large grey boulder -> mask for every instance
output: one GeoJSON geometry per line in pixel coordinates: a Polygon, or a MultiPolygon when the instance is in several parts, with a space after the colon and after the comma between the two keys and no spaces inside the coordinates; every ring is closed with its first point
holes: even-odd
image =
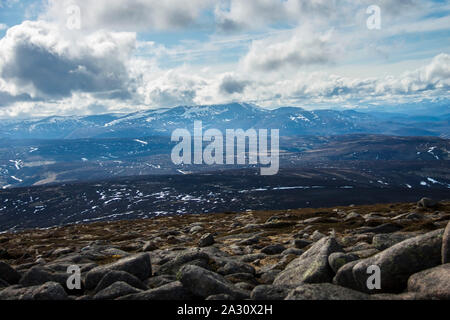
{"type": "Polygon", "coordinates": [[[33,291],[32,298],[34,300],[67,300],[68,296],[66,292],[63,287],[59,283],[55,282],[48,282],[40,286],[35,290],[33,291]]]}
{"type": "Polygon", "coordinates": [[[308,250],[299,257],[295,259],[286,266],[285,270],[280,273],[275,279],[273,285],[290,285],[306,283],[314,283],[331,282],[334,274],[333,271],[329,265],[328,260],[329,255],[335,252],[341,252],[342,248],[338,243],[334,237],[329,236],[321,239],[317,242],[308,250]]]}
{"type": "Polygon", "coordinates": [[[25,287],[40,285],[49,282],[56,282],[60,284],[64,287],[66,287],[66,283],[69,276],[69,274],[65,273],[52,272],[49,270],[39,266],[35,266],[28,270],[20,279],[19,284],[25,287]]]}
{"type": "Polygon", "coordinates": [[[370,275],[367,273],[368,267],[373,265],[378,266],[381,271],[381,289],[377,289],[377,293],[396,293],[404,290],[409,276],[420,271],[437,266],[441,261],[441,253],[443,229],[439,229],[401,242],[373,256],[363,260],[356,264],[352,270],[353,276],[360,291],[370,292],[367,286],[367,280],[370,275]]]}
{"type": "Polygon", "coordinates": [[[161,265],[157,273],[158,275],[169,274],[175,275],[184,265],[196,265],[208,269],[209,265],[210,256],[206,253],[201,251],[195,250],[188,250],[190,251],[180,253],[173,259],[161,265]]]}
{"type": "Polygon", "coordinates": [[[442,250],[441,254],[442,256],[442,264],[450,263],[450,222],[449,222],[446,227],[443,235],[442,250]]]}
{"type": "Polygon", "coordinates": [[[24,287],[18,285],[14,285],[6,288],[0,291],[0,300],[67,300],[68,298],[67,294],[64,289],[59,283],[55,282],[46,282],[46,283],[39,285],[24,287]]]}
{"type": "Polygon", "coordinates": [[[0,291],[0,300],[33,300],[33,292],[40,286],[21,287],[23,286],[18,285],[14,285],[1,290],[0,291]]]}
{"type": "Polygon", "coordinates": [[[197,266],[191,265],[186,265],[179,270],[179,279],[183,286],[195,295],[201,297],[205,298],[212,295],[221,294],[227,294],[236,299],[245,299],[249,297],[249,293],[236,287],[222,276],[213,272],[197,266]]]}
{"type": "Polygon", "coordinates": [[[1,279],[12,285],[18,283],[21,277],[19,273],[13,268],[11,266],[4,262],[0,261],[0,279],[1,279]]]}
{"type": "Polygon", "coordinates": [[[434,268],[428,269],[412,275],[408,280],[408,291],[413,292],[418,292],[424,294],[429,298],[433,298],[446,300],[450,300],[450,263],[447,263],[434,268]]]}
{"type": "Polygon", "coordinates": [[[318,284],[305,284],[298,287],[292,290],[288,295],[285,300],[367,300],[371,297],[367,294],[343,287],[332,284],[326,283],[322,283],[318,284]]]}
{"type": "Polygon", "coordinates": [[[141,253],[139,254],[130,256],[122,259],[114,263],[102,266],[97,267],[89,271],[86,276],[85,283],[86,289],[90,290],[95,288],[100,281],[108,272],[113,270],[124,271],[131,274],[135,276],[142,281],[152,276],[152,270],[150,256],[148,253],[141,253]]]}

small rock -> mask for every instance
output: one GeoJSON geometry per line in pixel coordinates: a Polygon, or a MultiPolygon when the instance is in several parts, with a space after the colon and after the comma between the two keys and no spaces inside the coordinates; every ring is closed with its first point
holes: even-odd
{"type": "Polygon", "coordinates": [[[405,217],[405,219],[416,220],[423,220],[424,218],[424,216],[418,213],[412,212],[410,213],[408,213],[405,217]]]}
{"type": "Polygon", "coordinates": [[[311,218],[303,220],[303,223],[306,224],[310,224],[319,222],[324,218],[320,217],[314,217],[312,218],[311,218]]]}
{"type": "Polygon", "coordinates": [[[242,240],[237,243],[239,245],[251,245],[256,244],[260,241],[260,237],[256,235],[256,236],[251,237],[247,239],[242,240]]]}
{"type": "Polygon", "coordinates": [[[6,288],[2,290],[0,290],[0,300],[33,300],[33,294],[36,289],[40,287],[41,286],[22,287],[19,285],[14,285],[6,288]]]}
{"type": "Polygon", "coordinates": [[[152,275],[152,271],[150,257],[149,253],[141,253],[136,255],[135,255],[124,258],[114,263],[108,265],[102,266],[97,267],[91,270],[87,273],[85,283],[86,289],[90,290],[95,288],[100,281],[108,272],[113,270],[124,271],[129,273],[135,276],[142,281],[148,278],[152,275]]]}
{"type": "Polygon", "coordinates": [[[274,215],[276,216],[272,216],[268,219],[267,219],[265,223],[270,223],[276,221],[280,219],[280,216],[274,215]]]}
{"type": "Polygon", "coordinates": [[[357,232],[362,233],[373,233],[377,234],[384,233],[391,233],[396,232],[402,229],[402,226],[396,224],[390,223],[386,223],[381,225],[373,227],[365,227],[358,230],[357,232]]]}
{"type": "Polygon", "coordinates": [[[111,270],[104,276],[98,284],[95,289],[95,293],[97,293],[113,284],[113,283],[118,282],[120,281],[125,282],[133,287],[144,290],[148,289],[138,278],[128,273],[123,271],[111,270]]]}
{"type": "Polygon", "coordinates": [[[131,286],[127,283],[122,281],[118,281],[94,295],[94,300],[111,300],[124,296],[142,291],[138,289],[131,286]]]}
{"type": "Polygon", "coordinates": [[[52,256],[59,256],[68,254],[74,251],[70,248],[66,247],[64,248],[60,248],[56,249],[52,252],[52,256]]]}
{"type": "Polygon", "coordinates": [[[250,298],[253,300],[284,300],[292,289],[288,286],[280,285],[259,285],[254,288],[251,293],[250,298]]]}
{"type": "Polygon", "coordinates": [[[249,297],[249,294],[245,291],[235,287],[233,284],[220,275],[197,266],[187,265],[181,268],[179,278],[184,287],[197,296],[206,298],[206,297],[217,294],[227,294],[236,299],[245,299],[249,297]]]}
{"type": "Polygon", "coordinates": [[[34,291],[32,296],[33,300],[67,300],[68,296],[61,284],[54,282],[47,282],[39,287],[34,291]]]}
{"type": "Polygon", "coordinates": [[[169,237],[168,235],[166,242],[169,244],[177,244],[182,242],[182,240],[181,239],[176,237],[172,235],[170,235],[169,237]]]}
{"type": "Polygon", "coordinates": [[[283,245],[279,244],[272,244],[274,245],[269,245],[261,249],[261,253],[263,253],[269,255],[273,255],[278,254],[282,252],[286,249],[283,245]]]}
{"type": "Polygon", "coordinates": [[[205,300],[216,300],[229,301],[234,300],[230,295],[224,294],[215,294],[217,295],[212,295],[207,297],[205,300]]]}
{"type": "Polygon", "coordinates": [[[422,208],[426,209],[433,208],[437,206],[438,202],[432,199],[424,197],[417,202],[417,206],[418,208],[422,208]]]}
{"type": "Polygon", "coordinates": [[[415,236],[417,236],[413,234],[399,233],[395,233],[391,234],[378,234],[374,236],[372,240],[372,244],[375,248],[379,250],[383,250],[388,248],[398,243],[415,236]]]}
{"type": "Polygon", "coordinates": [[[142,250],[144,252],[150,252],[158,249],[158,245],[154,242],[153,241],[149,241],[147,242],[143,245],[142,250]]]}
{"type": "Polygon", "coordinates": [[[195,226],[190,229],[190,233],[194,234],[199,232],[203,230],[203,227],[201,226],[195,226]]]}
{"type": "Polygon", "coordinates": [[[302,249],[306,247],[311,244],[311,242],[306,240],[300,239],[295,239],[293,242],[294,246],[298,249],[302,249]]]}
{"type": "Polygon", "coordinates": [[[280,254],[285,255],[294,255],[301,256],[304,252],[303,250],[295,248],[289,248],[285,250],[280,254]]]}
{"type": "Polygon", "coordinates": [[[158,275],[166,274],[170,274],[175,275],[179,270],[179,269],[185,265],[196,265],[208,269],[209,267],[209,259],[210,259],[209,255],[203,252],[195,250],[188,250],[190,251],[180,253],[173,259],[163,264],[158,271],[158,275]]]}
{"type": "Polygon", "coordinates": [[[219,268],[217,271],[217,273],[224,275],[234,274],[239,273],[244,273],[255,274],[255,270],[253,267],[242,262],[230,261],[228,261],[224,266],[219,268]]]}
{"type": "Polygon", "coordinates": [[[345,217],[344,221],[348,221],[352,219],[362,218],[361,217],[361,215],[355,212],[351,212],[345,217]]]}
{"type": "Polygon", "coordinates": [[[328,283],[322,283],[318,284],[305,284],[298,287],[291,291],[288,295],[285,300],[367,300],[371,297],[368,294],[362,293],[354,290],[328,283]]]}
{"type": "Polygon", "coordinates": [[[212,234],[208,233],[206,234],[204,234],[200,239],[198,245],[200,247],[205,247],[213,245],[215,242],[215,240],[212,234]]]}
{"type": "Polygon", "coordinates": [[[178,281],[175,281],[153,289],[137,293],[124,296],[118,299],[121,300],[167,300],[173,300],[180,301],[193,300],[195,297],[187,290],[183,287],[182,283],[178,281]]]}
{"type": "Polygon", "coordinates": [[[263,284],[272,284],[274,281],[276,277],[282,271],[280,270],[272,269],[274,270],[270,270],[261,274],[260,278],[260,282],[263,284]]]}
{"type": "Polygon", "coordinates": [[[328,261],[330,266],[334,272],[335,273],[337,273],[340,268],[346,264],[352,261],[358,260],[360,258],[356,255],[352,254],[348,254],[340,252],[336,252],[331,254],[328,258],[328,261]]]}
{"type": "Polygon", "coordinates": [[[255,285],[250,284],[246,282],[238,282],[240,283],[236,283],[235,286],[236,287],[239,289],[246,291],[252,291],[255,286],[255,285]]]}
{"type": "Polygon", "coordinates": [[[373,249],[373,247],[371,244],[364,242],[359,242],[354,245],[346,248],[345,249],[346,252],[351,252],[360,251],[364,250],[373,249]]]}
{"type": "Polygon", "coordinates": [[[247,263],[251,263],[255,261],[256,260],[260,259],[264,259],[267,255],[263,253],[256,253],[252,254],[248,254],[241,257],[241,261],[247,263]]]}
{"type": "Polygon", "coordinates": [[[379,294],[374,294],[370,295],[370,300],[388,300],[392,301],[399,300],[425,300],[430,299],[425,295],[420,293],[414,292],[403,292],[405,293],[395,294],[389,294],[385,293],[379,294]]]}
{"type": "Polygon", "coordinates": [[[155,276],[148,279],[143,283],[149,288],[152,289],[157,288],[162,286],[173,282],[177,280],[176,279],[175,275],[162,275],[158,276],[155,276]]]}
{"type": "Polygon", "coordinates": [[[327,236],[317,230],[315,230],[311,236],[311,240],[315,242],[318,241],[323,238],[327,236]]]}

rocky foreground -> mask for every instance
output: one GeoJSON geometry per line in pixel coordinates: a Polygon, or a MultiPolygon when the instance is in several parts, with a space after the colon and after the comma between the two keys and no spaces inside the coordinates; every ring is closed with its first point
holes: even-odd
{"type": "Polygon", "coordinates": [[[266,300],[337,300],[398,299],[402,300],[433,299],[450,299],[450,202],[436,203],[429,199],[423,199],[416,204],[394,204],[262,212],[230,213],[210,215],[194,215],[71,226],[0,235],[0,300],[65,300],[69,299],[90,300],[120,299],[127,300],[228,300],[243,299],[266,300]],[[81,288],[70,289],[73,274],[67,271],[79,266],[81,273],[81,288]],[[370,266],[380,267],[380,282],[369,290],[370,266]]]}

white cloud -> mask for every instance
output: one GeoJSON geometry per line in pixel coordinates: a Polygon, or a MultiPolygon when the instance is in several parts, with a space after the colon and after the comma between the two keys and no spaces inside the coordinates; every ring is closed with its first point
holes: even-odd
{"type": "Polygon", "coordinates": [[[68,17],[66,13],[67,9],[70,5],[75,5],[79,7],[81,12],[81,25],[83,29],[92,30],[105,28],[111,30],[141,31],[150,30],[172,30],[187,27],[191,27],[197,23],[202,10],[210,6],[212,0],[166,0],[162,1],[158,0],[98,0],[94,1],[88,0],[71,0],[67,1],[53,0],[48,0],[47,11],[45,17],[57,21],[62,25],[65,25],[68,17]]]}
{"type": "MultiPolygon", "coordinates": [[[[0,116],[9,116],[65,114],[86,114],[98,112],[125,111],[181,105],[224,103],[232,101],[249,101],[269,107],[284,105],[312,106],[355,105],[381,100],[390,101],[449,95],[449,57],[446,45],[415,50],[421,43],[400,37],[414,33],[448,30],[448,16],[435,17],[436,5],[408,0],[397,6],[395,0],[379,0],[382,11],[382,29],[378,31],[367,30],[365,23],[367,16],[365,9],[372,0],[347,1],[313,0],[260,0],[248,1],[226,0],[161,1],[77,0],[61,1],[49,0],[46,12],[39,21],[27,21],[10,28],[0,42],[0,116]],[[199,32],[199,36],[169,44],[152,37],[154,33],[146,34],[138,42],[136,31],[176,30],[183,27],[199,32]],[[68,30],[66,9],[69,4],[79,4],[82,13],[81,30],[68,30]],[[215,10],[206,19],[203,14],[204,10],[214,6],[215,10]],[[192,27],[213,23],[214,18],[218,28],[208,25],[206,29],[192,27]],[[388,66],[398,62],[403,64],[394,71],[388,66]],[[370,68],[378,70],[371,73],[367,72],[370,68]],[[423,61],[429,62],[419,68],[423,61]],[[223,33],[231,30],[238,33],[223,33]]],[[[183,34],[177,33],[176,39],[181,39],[183,34]]]]}
{"type": "Polygon", "coordinates": [[[5,30],[9,27],[5,24],[1,23],[0,23],[0,31],[5,30]]]}
{"type": "Polygon", "coordinates": [[[250,1],[232,0],[218,2],[216,6],[215,13],[217,24],[220,30],[225,31],[238,31],[244,29],[252,29],[259,28],[278,23],[292,24],[297,25],[303,18],[308,16],[312,19],[316,18],[327,17],[328,21],[335,17],[339,8],[339,3],[335,0],[287,0],[283,1],[277,0],[254,0],[250,1]]]}
{"type": "Polygon", "coordinates": [[[0,39],[0,76],[10,85],[10,89],[16,93],[26,93],[34,97],[60,98],[69,96],[74,92],[84,92],[126,95],[130,87],[130,81],[127,69],[127,62],[135,46],[135,33],[115,33],[100,31],[85,36],[69,37],[54,25],[43,21],[26,21],[21,24],[10,28],[4,38],[0,39]]]}
{"type": "Polygon", "coordinates": [[[69,97],[54,101],[27,101],[12,104],[7,107],[0,108],[0,117],[11,116],[23,116],[27,114],[42,115],[60,114],[91,114],[102,110],[106,112],[122,112],[152,108],[221,103],[227,103],[231,101],[242,101],[253,102],[266,107],[273,107],[287,105],[295,105],[313,109],[323,107],[344,106],[349,105],[356,106],[383,101],[391,104],[396,102],[419,101],[424,98],[441,97],[449,98],[450,80],[450,54],[440,54],[423,67],[395,76],[363,78],[347,77],[327,72],[311,72],[299,70],[294,71],[288,76],[278,77],[276,73],[263,77],[240,70],[232,72],[223,72],[213,68],[197,69],[192,66],[184,66],[166,70],[159,69],[154,63],[143,60],[134,60],[130,69],[130,76],[136,83],[137,90],[131,103],[119,99],[113,100],[98,99],[90,93],[76,92],[69,97]]]}
{"type": "Polygon", "coordinates": [[[246,71],[276,71],[280,69],[291,68],[298,68],[307,65],[327,64],[334,60],[330,45],[330,39],[332,36],[332,32],[321,34],[315,33],[311,28],[298,28],[286,39],[283,37],[269,37],[265,39],[253,41],[249,51],[243,59],[242,62],[246,71]]]}

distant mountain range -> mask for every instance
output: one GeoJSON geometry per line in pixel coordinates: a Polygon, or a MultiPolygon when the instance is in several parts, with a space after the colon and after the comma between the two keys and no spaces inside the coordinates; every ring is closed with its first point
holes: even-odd
{"type": "Polygon", "coordinates": [[[422,114],[415,113],[409,114],[404,109],[398,110],[394,113],[379,111],[373,108],[362,112],[351,110],[321,110],[309,111],[296,107],[284,107],[273,110],[264,109],[252,104],[244,103],[233,103],[229,104],[200,106],[181,106],[170,108],[141,111],[128,114],[111,114],[84,116],[54,116],[41,119],[21,120],[0,120],[0,138],[13,139],[75,139],[98,138],[135,138],[151,136],[169,136],[176,128],[185,128],[192,131],[194,120],[202,120],[204,129],[215,128],[220,130],[241,128],[270,129],[280,129],[280,135],[284,136],[301,135],[333,135],[359,133],[382,134],[408,136],[438,136],[446,138],[450,137],[450,114],[447,106],[441,106],[439,110],[432,113],[427,114],[425,108],[422,114]]]}

